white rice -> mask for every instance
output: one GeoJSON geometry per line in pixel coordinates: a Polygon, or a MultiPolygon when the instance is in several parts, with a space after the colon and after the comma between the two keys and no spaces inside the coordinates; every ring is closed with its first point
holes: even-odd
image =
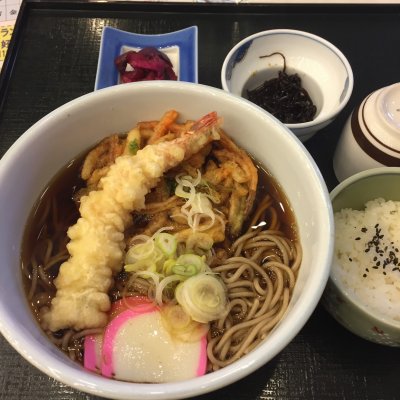
{"type": "Polygon", "coordinates": [[[350,297],[360,301],[365,307],[390,319],[400,321],[400,201],[386,201],[380,198],[367,202],[364,211],[345,209],[335,213],[335,261],[333,271],[334,278],[341,282],[350,297]]]}

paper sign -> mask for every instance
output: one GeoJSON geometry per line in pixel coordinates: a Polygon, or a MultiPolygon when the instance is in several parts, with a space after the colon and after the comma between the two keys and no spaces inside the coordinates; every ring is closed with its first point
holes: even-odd
{"type": "Polygon", "coordinates": [[[14,28],[14,24],[9,24],[11,25],[4,25],[0,26],[0,62],[4,61],[5,57],[12,34],[14,28]]]}

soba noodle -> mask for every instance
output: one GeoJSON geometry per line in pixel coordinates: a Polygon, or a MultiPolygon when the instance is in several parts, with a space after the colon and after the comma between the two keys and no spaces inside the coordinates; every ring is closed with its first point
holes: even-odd
{"type": "Polygon", "coordinates": [[[295,283],[297,274],[301,261],[301,249],[298,243],[291,240],[284,236],[280,229],[277,214],[269,196],[258,208],[247,232],[233,243],[229,251],[230,256],[219,265],[213,266],[213,271],[220,274],[228,289],[229,305],[229,312],[226,317],[213,323],[210,331],[207,352],[209,360],[209,371],[213,371],[230,364],[253,349],[262,341],[281,319],[287,308],[295,283]],[[271,220],[270,225],[259,228],[258,224],[271,220]]]}
{"type": "MultiPolygon", "coordinates": [[[[209,330],[207,351],[209,372],[225,367],[257,347],[280,321],[288,306],[295,284],[302,257],[301,247],[297,239],[295,224],[289,209],[285,207],[288,215],[283,215],[281,204],[286,201],[275,187],[274,193],[265,196],[265,186],[272,187],[274,181],[259,168],[260,180],[256,205],[246,225],[247,227],[235,241],[230,241],[227,237],[223,243],[217,244],[207,256],[207,261],[213,272],[219,275],[225,284],[228,292],[229,310],[223,318],[212,322],[209,330]],[[263,201],[257,201],[262,195],[263,201]]],[[[68,169],[69,176],[66,180],[64,171],[56,178],[58,190],[47,190],[29,222],[22,253],[22,270],[27,283],[27,296],[35,315],[39,322],[43,311],[47,309],[55,293],[53,279],[57,276],[59,267],[68,257],[66,232],[69,226],[76,221],[78,215],[72,201],[66,206],[65,199],[71,199],[82,186],[82,181],[76,179],[82,160],[78,158],[68,169]]],[[[134,295],[144,295],[154,298],[155,286],[153,281],[121,271],[114,279],[114,285],[110,293],[112,301],[134,295]]],[[[100,333],[103,329],[90,329],[77,332],[70,328],[56,332],[46,332],[50,340],[73,359],[82,362],[83,354],[83,339],[86,335],[100,333]]],[[[149,215],[157,215],[146,227],[148,234],[152,234],[163,225],[163,216],[182,205],[182,199],[172,195],[167,200],[150,202],[136,218],[145,218],[149,215]]],[[[166,289],[163,293],[163,301],[167,302],[173,299],[173,291],[166,289]]],[[[184,227],[177,222],[174,229],[178,231],[184,227]]]]}

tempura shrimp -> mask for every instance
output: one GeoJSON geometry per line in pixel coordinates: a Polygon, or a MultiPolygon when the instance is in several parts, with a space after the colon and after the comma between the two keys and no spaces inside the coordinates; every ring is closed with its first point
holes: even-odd
{"type": "Polygon", "coordinates": [[[57,291],[50,308],[43,313],[42,320],[44,328],[54,331],[66,328],[81,329],[103,327],[107,324],[107,311],[111,308],[108,293],[113,281],[113,275],[121,269],[124,253],[124,231],[132,223],[131,212],[145,208],[145,196],[157,183],[164,173],[190,157],[212,141],[220,138],[219,132],[220,120],[214,111],[193,124],[190,130],[170,142],[163,142],[146,146],[134,155],[122,155],[116,158],[115,163],[111,165],[107,173],[100,181],[97,189],[82,197],[80,205],[80,217],[75,225],[71,226],[68,231],[70,241],[67,247],[71,257],[61,265],[58,277],[54,281],[57,291]]]}

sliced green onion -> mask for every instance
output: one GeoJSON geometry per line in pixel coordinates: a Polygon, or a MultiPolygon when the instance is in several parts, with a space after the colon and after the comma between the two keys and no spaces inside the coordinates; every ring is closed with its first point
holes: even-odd
{"type": "Polygon", "coordinates": [[[149,240],[143,243],[140,243],[133,246],[128,250],[126,254],[125,261],[126,264],[130,264],[135,262],[139,260],[145,259],[150,257],[154,250],[154,244],[153,240],[149,239],[149,240]]]}
{"type": "Polygon", "coordinates": [[[160,281],[156,288],[155,299],[155,300],[158,305],[162,305],[163,301],[162,300],[162,295],[165,288],[172,283],[176,281],[180,282],[183,279],[182,276],[176,275],[173,275],[166,277],[160,281]]]}
{"type": "Polygon", "coordinates": [[[208,268],[204,260],[204,258],[195,254],[184,254],[180,256],[179,256],[177,260],[176,259],[176,264],[181,265],[188,266],[190,265],[196,268],[196,272],[194,274],[201,272],[205,272],[208,268]]]}
{"type": "Polygon", "coordinates": [[[183,282],[179,284],[175,291],[175,296],[178,302],[189,315],[197,322],[206,323],[220,318],[225,315],[227,302],[226,289],[221,280],[214,275],[210,274],[198,274],[187,279],[183,282]]]}
{"type": "Polygon", "coordinates": [[[130,141],[128,146],[129,150],[129,153],[132,155],[136,155],[137,151],[139,150],[139,146],[137,141],[138,140],[134,139],[130,141]]]}
{"type": "Polygon", "coordinates": [[[160,282],[160,277],[157,273],[149,271],[139,271],[135,272],[135,274],[136,276],[141,277],[145,279],[152,279],[157,288],[160,282]]]}
{"type": "Polygon", "coordinates": [[[170,258],[174,256],[177,248],[177,241],[174,235],[168,234],[170,233],[160,232],[162,233],[158,233],[155,237],[155,243],[158,248],[162,251],[164,255],[170,258]]]}
{"type": "Polygon", "coordinates": [[[190,318],[189,314],[186,313],[180,305],[171,305],[173,306],[166,307],[163,309],[164,313],[163,317],[164,316],[167,318],[168,322],[174,330],[178,330],[186,328],[192,323],[192,319],[190,318]]]}
{"type": "Polygon", "coordinates": [[[150,258],[156,265],[157,267],[157,272],[158,272],[162,273],[163,265],[165,261],[165,257],[161,250],[159,248],[155,247],[154,246],[154,250],[150,258]]]}
{"type": "Polygon", "coordinates": [[[174,259],[170,259],[165,261],[162,270],[163,274],[167,276],[173,274],[172,269],[175,264],[176,264],[176,260],[174,259]]]}
{"type": "Polygon", "coordinates": [[[198,272],[198,270],[196,266],[192,265],[188,265],[174,264],[172,267],[172,272],[175,274],[188,277],[196,275],[198,272]]]}
{"type": "Polygon", "coordinates": [[[166,328],[170,333],[172,337],[185,342],[196,342],[206,335],[209,329],[209,325],[200,323],[196,321],[193,321],[189,314],[186,313],[181,306],[177,304],[165,305],[160,309],[163,322],[166,328]]]}
{"type": "Polygon", "coordinates": [[[151,260],[144,259],[146,260],[139,260],[133,263],[124,265],[124,268],[126,272],[132,272],[145,271],[156,272],[157,270],[156,264],[151,260]]]}

